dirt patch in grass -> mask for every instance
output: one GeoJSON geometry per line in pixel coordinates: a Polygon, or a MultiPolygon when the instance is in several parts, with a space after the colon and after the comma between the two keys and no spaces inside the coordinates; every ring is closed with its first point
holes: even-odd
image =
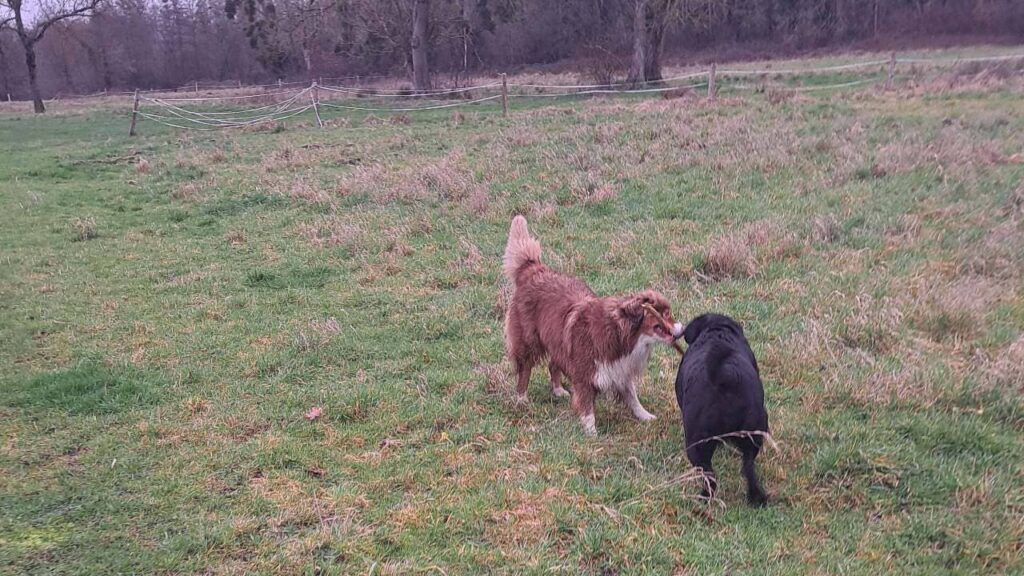
{"type": "Polygon", "coordinates": [[[504,550],[522,549],[547,540],[551,537],[554,529],[554,515],[551,509],[554,504],[567,505],[573,502],[573,497],[561,489],[554,487],[549,487],[538,493],[532,493],[521,490],[514,490],[509,494],[503,507],[491,514],[491,523],[486,530],[485,537],[490,541],[504,550]]]}

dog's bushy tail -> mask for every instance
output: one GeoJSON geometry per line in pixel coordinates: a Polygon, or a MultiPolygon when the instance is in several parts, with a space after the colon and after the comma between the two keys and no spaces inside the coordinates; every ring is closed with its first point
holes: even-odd
{"type": "Polygon", "coordinates": [[[531,263],[540,263],[541,249],[539,242],[530,236],[525,218],[521,215],[516,215],[512,221],[507,244],[503,259],[503,271],[506,277],[514,284],[520,270],[525,266],[531,263]]]}

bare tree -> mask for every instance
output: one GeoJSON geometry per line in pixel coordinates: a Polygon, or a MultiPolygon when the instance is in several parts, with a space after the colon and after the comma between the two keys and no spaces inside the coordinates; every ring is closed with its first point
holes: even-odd
{"type": "Polygon", "coordinates": [[[13,21],[13,17],[0,19],[0,78],[2,78],[2,93],[9,97],[10,93],[10,87],[9,72],[7,60],[7,55],[4,49],[3,34],[9,30],[13,31],[11,24],[13,21]]]}
{"type": "Polygon", "coordinates": [[[0,22],[13,22],[14,29],[23,47],[35,113],[44,113],[45,109],[38,83],[35,47],[51,26],[66,19],[90,14],[103,0],[58,0],[52,4],[40,6],[40,19],[31,29],[25,25],[23,10],[23,0],[0,0],[0,8],[5,9],[6,15],[0,22]]]}
{"type": "Polygon", "coordinates": [[[411,45],[411,50],[414,86],[417,91],[428,91],[431,87],[431,83],[428,56],[430,47],[429,42],[430,0],[414,0],[413,19],[411,45]]]}
{"type": "Polygon", "coordinates": [[[660,81],[662,77],[660,58],[666,29],[680,0],[634,0],[635,6],[633,36],[633,55],[627,81],[633,83],[660,81]]]}

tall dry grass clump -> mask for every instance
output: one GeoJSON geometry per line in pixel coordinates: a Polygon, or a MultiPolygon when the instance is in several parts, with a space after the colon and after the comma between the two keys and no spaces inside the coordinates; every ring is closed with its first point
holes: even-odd
{"type": "Polygon", "coordinates": [[[99,236],[96,222],[93,217],[80,217],[74,219],[70,222],[70,226],[72,233],[72,239],[76,241],[84,241],[93,239],[99,236]]]}
{"type": "Polygon", "coordinates": [[[838,219],[833,214],[819,215],[812,220],[811,237],[814,241],[825,244],[837,241],[840,237],[841,229],[838,219]]]}
{"type": "Polygon", "coordinates": [[[304,223],[299,225],[298,230],[299,235],[315,248],[342,247],[353,250],[361,244],[365,236],[362,228],[343,217],[335,216],[322,218],[317,223],[304,223]]]}
{"type": "Polygon", "coordinates": [[[770,219],[763,219],[746,224],[738,231],[720,236],[714,239],[705,251],[701,272],[714,279],[751,277],[756,273],[760,264],[765,264],[797,253],[801,248],[796,235],[787,229],[783,223],[770,219]]]}
{"type": "Polygon", "coordinates": [[[844,345],[877,354],[889,353],[898,344],[900,327],[904,316],[903,311],[895,300],[887,297],[876,297],[866,293],[857,296],[850,314],[844,319],[840,329],[840,337],[844,345]]]}
{"type": "Polygon", "coordinates": [[[1024,394],[1024,335],[1021,335],[1013,342],[998,352],[995,357],[986,362],[985,371],[987,376],[985,385],[990,388],[1004,389],[1024,394]]]}
{"type": "Polygon", "coordinates": [[[961,268],[966,273],[1001,280],[1017,280],[1024,274],[1024,224],[1011,219],[992,227],[980,243],[964,248],[961,255],[961,268]]]}
{"type": "Polygon", "coordinates": [[[750,277],[756,273],[757,267],[753,252],[744,237],[737,235],[723,235],[712,241],[705,254],[702,272],[714,279],[750,277]]]}
{"type": "Polygon", "coordinates": [[[936,341],[959,340],[970,339],[982,331],[984,319],[1000,299],[1004,289],[993,281],[981,276],[959,277],[951,283],[923,287],[915,306],[915,314],[916,326],[936,341]]]}

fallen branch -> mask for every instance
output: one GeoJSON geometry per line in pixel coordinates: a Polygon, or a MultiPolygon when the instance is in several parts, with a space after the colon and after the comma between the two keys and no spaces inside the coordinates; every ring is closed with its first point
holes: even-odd
{"type": "Polygon", "coordinates": [[[761,436],[772,449],[778,451],[779,449],[778,445],[769,432],[763,431],[758,431],[738,431],[724,434],[703,439],[686,446],[686,451],[693,447],[707,442],[718,441],[725,443],[725,439],[736,437],[741,438],[752,439],[756,436],[761,436]]]}

